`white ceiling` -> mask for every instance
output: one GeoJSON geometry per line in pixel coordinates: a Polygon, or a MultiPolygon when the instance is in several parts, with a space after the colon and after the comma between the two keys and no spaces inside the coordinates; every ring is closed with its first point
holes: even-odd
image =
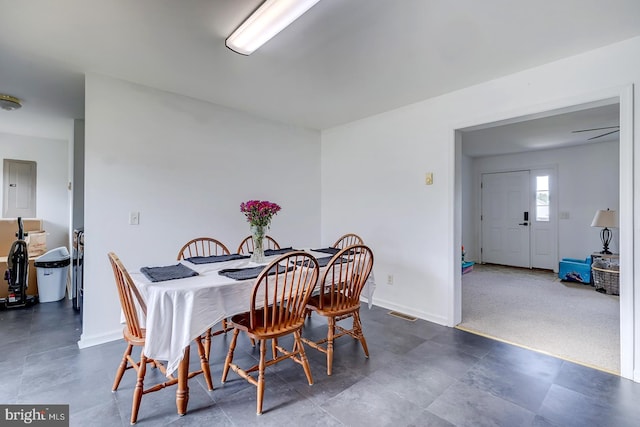
{"type": "Polygon", "coordinates": [[[322,0],[302,17],[250,56],[241,56],[224,47],[224,39],[261,1],[255,0],[0,0],[0,91],[24,99],[24,108],[10,113],[0,112],[0,125],[9,113],[14,122],[34,116],[80,118],[84,116],[84,72],[95,72],[231,107],[275,120],[316,129],[328,128],[629,38],[640,35],[640,0],[322,0]]]}
{"type": "Polygon", "coordinates": [[[496,155],[558,148],[593,143],[613,141],[619,141],[620,104],[615,100],[607,100],[596,103],[576,106],[566,109],[547,112],[533,116],[515,118],[497,123],[492,123],[462,131],[462,148],[464,154],[473,157],[496,155]]]}

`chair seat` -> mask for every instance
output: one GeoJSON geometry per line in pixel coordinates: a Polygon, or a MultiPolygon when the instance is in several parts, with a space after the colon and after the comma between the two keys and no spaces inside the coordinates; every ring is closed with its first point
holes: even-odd
{"type": "Polygon", "coordinates": [[[142,337],[137,337],[131,334],[127,326],[125,326],[123,330],[123,336],[126,341],[131,344],[135,346],[144,346],[145,344],[146,333],[146,329],[141,329],[140,332],[141,330],[142,337]]]}
{"type": "Polygon", "coordinates": [[[564,258],[559,262],[558,276],[561,280],[566,281],[585,283],[591,283],[591,258],[588,257],[583,260],[582,259],[564,258]]]}
{"type": "Polygon", "coordinates": [[[325,316],[338,316],[351,313],[360,309],[360,305],[359,302],[355,304],[345,302],[343,305],[332,304],[331,300],[332,294],[325,294],[322,296],[318,295],[310,297],[307,307],[319,314],[325,316]],[[322,297],[322,305],[320,300],[322,297]]]}
{"type": "MultiPolygon", "coordinates": [[[[256,318],[256,323],[252,329],[251,327],[250,316],[249,312],[234,315],[231,319],[232,324],[237,328],[246,332],[251,337],[257,339],[268,339],[281,336],[289,333],[302,327],[304,323],[304,318],[292,325],[285,327],[281,325],[277,328],[274,329],[273,327],[267,328],[264,323],[265,318],[263,309],[255,310],[256,318]]],[[[270,325],[274,323],[278,324],[278,322],[272,322],[272,313],[270,309],[267,313],[267,323],[270,325]]]]}

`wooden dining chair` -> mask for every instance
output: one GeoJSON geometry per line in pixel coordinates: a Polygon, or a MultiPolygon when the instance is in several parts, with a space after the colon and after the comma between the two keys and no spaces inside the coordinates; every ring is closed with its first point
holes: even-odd
{"type": "Polygon", "coordinates": [[[178,254],[178,260],[180,260],[192,257],[199,256],[228,255],[230,252],[226,246],[221,242],[213,238],[205,237],[198,237],[187,242],[180,250],[178,254]]]}
{"type": "MultiPolygon", "coordinates": [[[[223,243],[216,239],[207,237],[199,237],[191,240],[182,246],[178,254],[177,259],[179,261],[187,258],[199,256],[228,255],[231,253],[223,243]]],[[[227,320],[223,319],[221,323],[221,329],[213,331],[213,328],[209,328],[202,336],[204,343],[207,359],[210,355],[211,343],[211,338],[217,335],[224,334],[232,328],[227,325],[227,320]]]]}
{"type": "Polygon", "coordinates": [[[360,245],[364,244],[363,239],[357,235],[352,233],[348,233],[340,237],[332,246],[333,248],[343,249],[344,247],[357,244],[360,245]]]}
{"type": "Polygon", "coordinates": [[[311,297],[306,308],[328,319],[328,329],[326,338],[314,342],[304,337],[302,339],[306,344],[326,354],[327,370],[327,375],[332,375],[332,368],[334,345],[334,340],[345,335],[350,335],[361,343],[366,357],[369,357],[368,347],[363,333],[360,317],[360,295],[373,267],[373,254],[370,248],[364,245],[351,245],[344,248],[332,257],[319,280],[319,293],[311,297]],[[352,318],[352,328],[346,328],[336,323],[347,318],[352,318]]]}
{"type": "Polygon", "coordinates": [[[257,387],[257,414],[261,414],[265,387],[265,368],[286,359],[291,359],[302,366],[309,384],[313,384],[312,376],[301,338],[301,332],[304,322],[305,307],[316,285],[318,277],[318,264],[316,259],[311,255],[302,251],[294,251],[281,256],[265,267],[255,281],[250,302],[250,311],[233,316],[231,320],[234,330],[222,374],[222,382],[225,382],[230,368],[241,377],[257,387]],[[259,343],[260,352],[259,363],[247,369],[240,368],[233,360],[237,338],[240,331],[244,331],[259,343]],[[294,341],[292,350],[288,350],[278,344],[278,338],[293,334],[294,341]],[[266,342],[271,339],[272,358],[266,361],[266,342]],[[257,378],[250,374],[257,371],[257,378]]]}
{"type": "MultiPolygon", "coordinates": [[[[347,233],[339,238],[331,247],[338,249],[342,249],[347,246],[357,244],[364,244],[363,239],[359,236],[355,234],[351,233],[347,233]]],[[[312,310],[307,310],[306,316],[310,319],[313,312],[312,310]]]]}
{"type": "MultiPolygon", "coordinates": [[[[240,244],[237,251],[238,254],[243,254],[252,253],[254,249],[253,237],[250,235],[245,238],[240,244]]],[[[270,249],[281,249],[280,245],[278,244],[276,240],[269,236],[265,234],[263,241],[263,247],[265,250],[270,249]]]]}
{"type": "MultiPolygon", "coordinates": [[[[120,382],[126,370],[133,369],[137,372],[137,380],[134,391],[130,422],[133,426],[136,422],[141,401],[143,395],[177,384],[178,378],[172,375],[167,377],[164,363],[147,357],[144,353],[146,330],[140,326],[139,313],[146,317],[146,304],[127,271],[115,253],[111,252],[108,255],[113,271],[122,309],[127,323],[123,331],[124,340],[128,343],[117,371],[112,389],[113,392],[117,391],[120,382]],[[147,363],[159,369],[168,380],[164,382],[145,389],[144,385],[147,363]],[[138,362],[132,356],[133,346],[142,348],[138,362]]],[[[203,374],[209,391],[213,390],[213,386],[208,359],[205,353],[201,338],[199,337],[195,339],[200,358],[201,366],[200,370],[189,372],[187,378],[191,378],[199,374],[203,374]]]]}

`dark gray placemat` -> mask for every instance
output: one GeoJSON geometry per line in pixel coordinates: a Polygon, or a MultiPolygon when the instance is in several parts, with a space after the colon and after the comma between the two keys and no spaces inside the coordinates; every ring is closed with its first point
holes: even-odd
{"type": "Polygon", "coordinates": [[[295,251],[297,251],[297,249],[293,249],[292,247],[286,247],[288,248],[274,249],[268,249],[264,250],[264,255],[267,256],[277,255],[284,254],[295,251]]]}
{"type": "Polygon", "coordinates": [[[248,258],[250,257],[248,255],[234,254],[229,254],[225,255],[216,255],[204,257],[205,256],[199,256],[187,258],[185,260],[190,262],[194,264],[201,264],[222,262],[227,261],[248,258]]]}
{"type": "Polygon", "coordinates": [[[340,251],[340,249],[331,247],[326,247],[328,248],[310,249],[315,252],[319,252],[328,253],[334,255],[340,251]]]}
{"type": "Polygon", "coordinates": [[[157,282],[190,277],[199,275],[196,271],[195,271],[182,264],[175,264],[177,265],[154,267],[142,267],[140,270],[151,282],[157,282]]]}
{"type": "MultiPolygon", "coordinates": [[[[328,256],[326,257],[316,258],[319,267],[325,267],[333,257],[334,256],[328,256]]],[[[352,261],[346,258],[342,257],[339,259],[342,261],[336,261],[336,265],[337,264],[348,262],[352,261]]],[[[310,260],[307,260],[303,261],[298,261],[297,265],[308,265],[309,261],[310,260]]]]}
{"type": "MultiPolygon", "coordinates": [[[[266,266],[260,266],[256,267],[247,268],[227,269],[219,270],[218,274],[237,280],[245,280],[250,279],[257,278],[260,273],[264,270],[266,266]]],[[[285,272],[285,268],[284,266],[279,265],[277,273],[280,274],[285,272]]],[[[277,272],[273,269],[269,274],[271,275],[277,272]]],[[[286,271],[290,271],[294,267],[289,267],[286,271]]]]}

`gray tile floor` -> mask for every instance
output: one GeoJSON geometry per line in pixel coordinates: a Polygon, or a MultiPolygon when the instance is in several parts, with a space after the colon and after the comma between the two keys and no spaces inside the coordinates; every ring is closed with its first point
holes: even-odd
{"type": "MultiPolygon", "coordinates": [[[[175,387],[143,396],[138,424],[149,426],[245,426],[249,425],[388,426],[608,426],[640,426],[640,384],[541,354],[421,320],[411,322],[389,315],[385,308],[362,309],[363,326],[371,354],[371,359],[365,359],[359,344],[347,336],[337,341],[333,376],[326,375],[323,355],[313,349],[308,350],[315,385],[308,385],[301,367],[288,360],[267,369],[264,414],[255,416],[255,387],[231,372],[226,384],[220,384],[221,367],[230,335],[215,337],[211,363],[215,390],[208,392],[200,375],[190,382],[189,412],[182,418],[175,413],[175,387]]],[[[124,349],[123,340],[81,350],[75,345],[81,333],[79,317],[71,308],[67,300],[0,312],[0,403],[70,404],[71,426],[128,426],[134,382],[134,372],[128,370],[117,393],[110,392],[114,374],[124,349]]],[[[257,353],[241,335],[235,360],[254,363],[257,353]]],[[[324,335],[326,326],[325,320],[315,315],[305,327],[304,334],[313,337],[324,335]]],[[[151,370],[147,384],[159,375],[151,370]]],[[[194,369],[199,362],[192,357],[194,369]]]]}

